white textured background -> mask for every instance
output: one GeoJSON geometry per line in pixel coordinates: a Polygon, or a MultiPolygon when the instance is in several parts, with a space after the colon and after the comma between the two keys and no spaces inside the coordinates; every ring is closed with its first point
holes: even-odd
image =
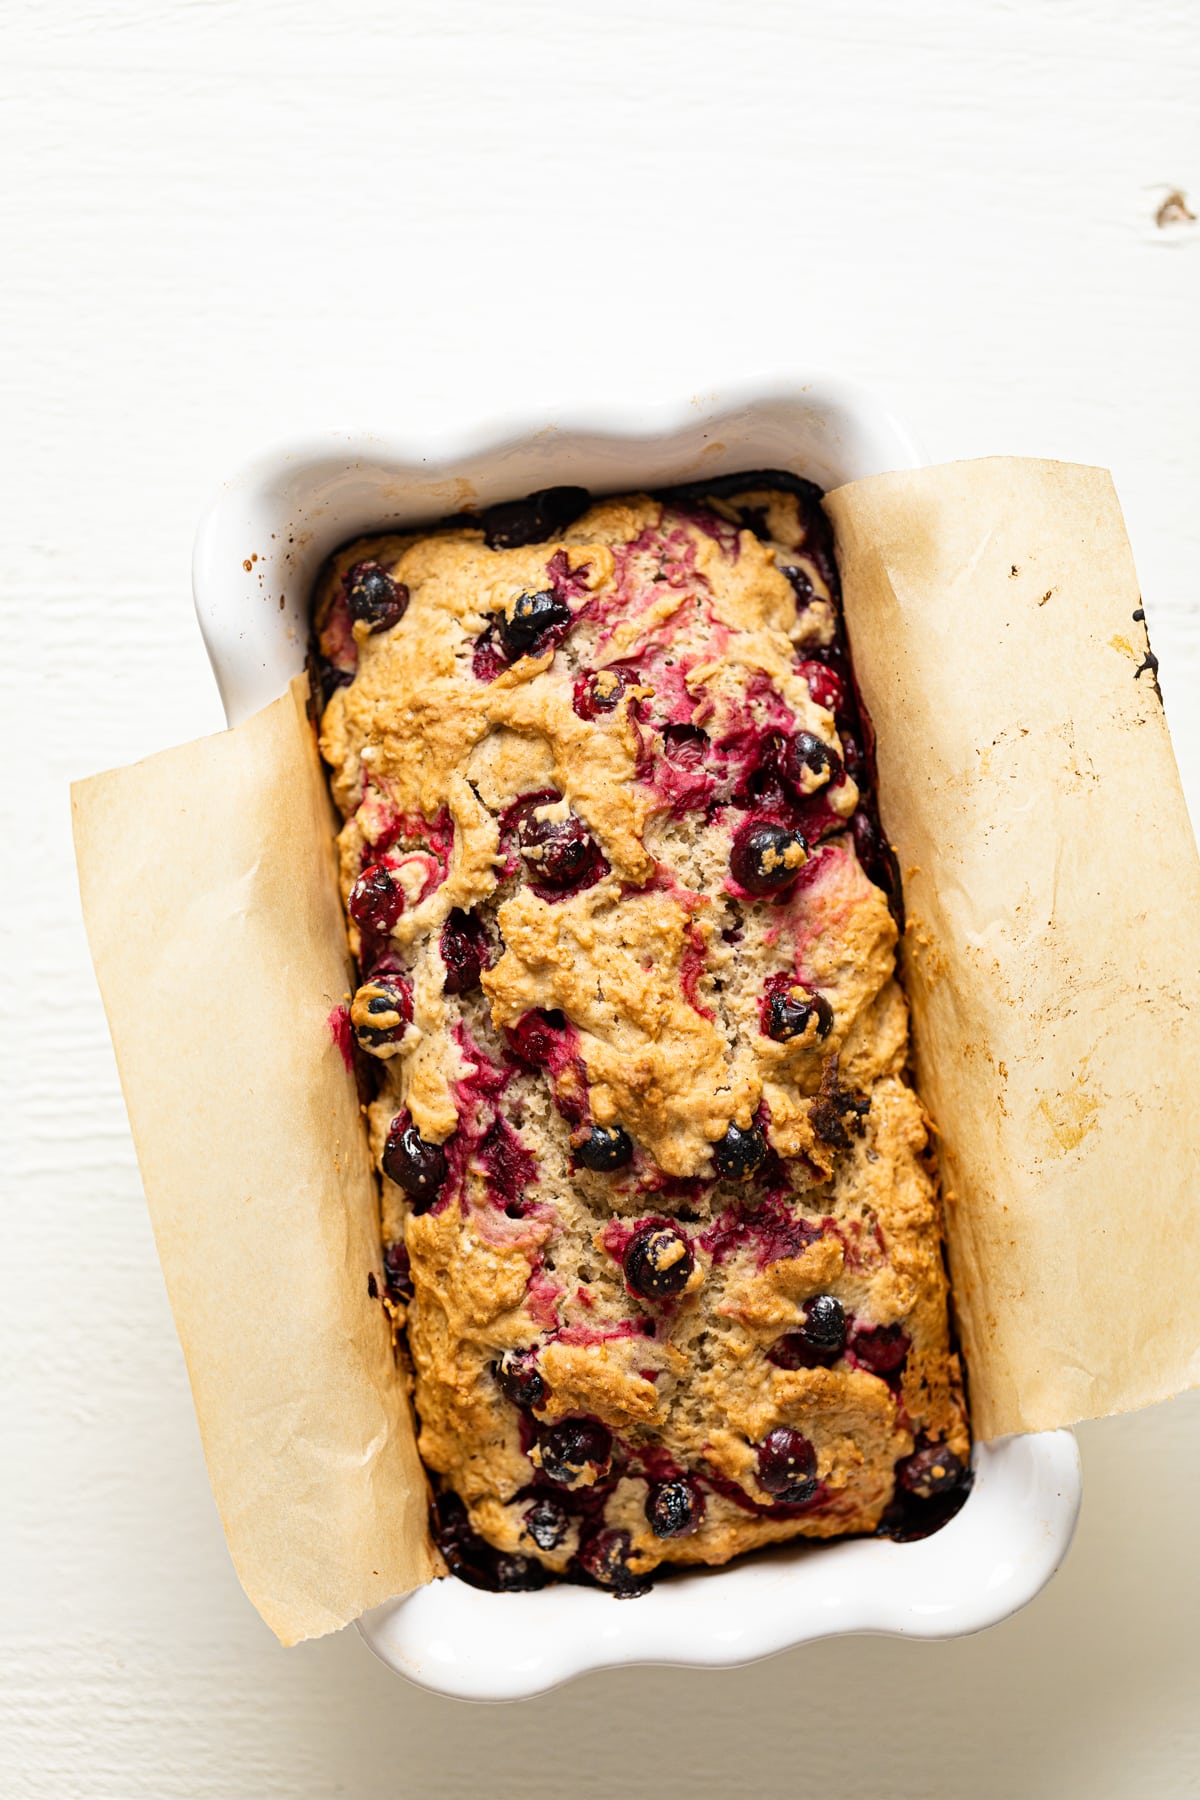
{"type": "Polygon", "coordinates": [[[533,402],[683,393],[786,367],[851,373],[881,387],[938,459],[1003,450],[1109,463],[1123,498],[1194,813],[1200,800],[1200,350],[1200,225],[1155,226],[1156,207],[1176,185],[1200,202],[1200,16],[1194,0],[508,1],[305,0],[3,0],[0,399],[6,883],[2,1357],[8,1444],[0,1477],[0,1795],[87,1796],[605,1797],[1163,1797],[1200,1795],[1200,1396],[1082,1431],[1087,1488],[1080,1536],[1065,1571],[1030,1611],[978,1639],[934,1647],[846,1639],[737,1673],[620,1672],[516,1708],[469,1708],[421,1695],[375,1665],[353,1634],[283,1653],[240,1595],[216,1521],[77,913],[68,831],[67,780],[219,727],[218,703],[190,611],[188,565],[194,521],[215,483],[263,445],[308,426],[469,422],[533,402]]]}

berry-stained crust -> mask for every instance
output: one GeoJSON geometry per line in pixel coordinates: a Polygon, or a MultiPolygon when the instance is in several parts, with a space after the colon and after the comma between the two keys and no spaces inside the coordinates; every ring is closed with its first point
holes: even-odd
{"type": "Polygon", "coordinates": [[[549,492],[423,533],[362,539],[332,557],[316,595],[317,666],[326,702],[320,739],[344,822],[339,841],[350,937],[362,974],[349,1022],[377,1086],[366,1112],[381,1182],[384,1261],[378,1288],[411,1361],[422,1455],[436,1482],[438,1539],[454,1573],[491,1589],[539,1586],[555,1575],[637,1595],[660,1564],[713,1563],[782,1539],[884,1531],[907,1538],[944,1522],[967,1493],[970,1450],[958,1361],[950,1342],[935,1179],[925,1115],[906,1078],[909,1017],[894,971],[899,893],[870,795],[870,758],[841,630],[836,570],[818,489],[774,472],[592,503],[580,489],[549,492]]]}

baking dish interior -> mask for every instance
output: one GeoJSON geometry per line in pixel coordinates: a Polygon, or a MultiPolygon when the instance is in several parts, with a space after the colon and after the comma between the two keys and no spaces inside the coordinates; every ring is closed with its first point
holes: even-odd
{"type": "MultiPolygon", "coordinates": [[[[885,408],[845,382],[813,381],[758,392],[718,394],[671,408],[638,408],[580,421],[500,422],[488,433],[409,444],[399,438],[336,435],[264,456],[222,490],[200,525],[194,555],[194,590],[199,621],[231,726],[276,698],[306,662],[309,599],[318,570],[333,548],[364,532],[418,524],[562,483],[586,487],[596,494],[676,483],[754,468],[786,468],[828,487],[921,461],[917,446],[885,408]]],[[[722,1569],[674,1575],[633,1605],[573,1586],[499,1597],[446,1580],[378,1609],[360,1624],[367,1642],[389,1665],[437,1691],[482,1699],[514,1698],[542,1690],[590,1668],[645,1661],[710,1664],[743,1662],[810,1638],[859,1629],[942,1636],[979,1629],[1022,1605],[1047,1581],[1069,1544],[1080,1497],[1079,1460],[1071,1433],[1055,1432],[975,1448],[976,1487],[958,1516],[937,1535],[914,1545],[861,1539],[819,1546],[787,1545],[722,1569]]]]}
{"type": "Polygon", "coordinates": [[[827,488],[890,468],[916,466],[921,459],[915,444],[890,413],[847,384],[813,381],[768,394],[724,395],[674,408],[639,408],[577,424],[549,420],[531,429],[499,422],[487,433],[408,444],[401,438],[338,434],[264,455],[221,491],[201,522],[193,555],[193,583],[198,619],[231,726],[270,702],[305,664],[310,593],[322,562],[335,547],[362,533],[424,523],[553,485],[581,485],[595,494],[659,486],[756,467],[789,469],[827,488]]]}

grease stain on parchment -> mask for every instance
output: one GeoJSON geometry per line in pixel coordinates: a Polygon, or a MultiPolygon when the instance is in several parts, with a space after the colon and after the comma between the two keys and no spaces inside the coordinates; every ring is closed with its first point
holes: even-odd
{"type": "Polygon", "coordinates": [[[1088,1090],[1085,1074],[1079,1078],[1074,1086],[1066,1091],[1044,1096],[1038,1101],[1038,1110],[1045,1122],[1058,1154],[1066,1154],[1078,1148],[1090,1131],[1095,1127],[1102,1103],[1100,1097],[1088,1090]]]}

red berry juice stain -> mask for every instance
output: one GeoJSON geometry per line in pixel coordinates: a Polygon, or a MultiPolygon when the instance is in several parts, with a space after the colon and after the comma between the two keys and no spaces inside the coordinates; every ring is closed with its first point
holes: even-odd
{"type": "Polygon", "coordinates": [[[344,1002],[333,1008],[327,1016],[326,1024],[333,1042],[340,1054],[345,1067],[349,1072],[353,1072],[355,1067],[353,1034],[349,1008],[344,1002]]]}
{"type": "Polygon", "coordinates": [[[570,1346],[588,1346],[610,1341],[633,1338],[641,1338],[649,1335],[646,1329],[647,1325],[653,1326],[653,1321],[637,1319],[618,1321],[610,1324],[593,1326],[584,1324],[566,1326],[555,1332],[555,1341],[570,1346]]]}
{"type": "Polygon", "coordinates": [[[823,1224],[790,1214],[784,1201],[772,1196],[752,1210],[737,1204],[723,1211],[697,1240],[718,1265],[741,1250],[753,1250],[760,1268],[774,1261],[798,1256],[823,1235],[823,1224]]]}
{"type": "Polygon", "coordinates": [[[703,1469],[702,1479],[705,1484],[728,1499],[742,1510],[759,1517],[787,1520],[808,1516],[824,1507],[829,1496],[829,1491],[823,1482],[819,1482],[811,1498],[801,1504],[766,1504],[756,1501],[731,1479],[707,1464],[703,1469]]]}
{"type": "Polygon", "coordinates": [[[552,555],[546,566],[547,576],[556,595],[566,601],[584,598],[588,592],[587,579],[591,565],[585,562],[575,569],[571,568],[566,550],[560,549],[552,555]]]}
{"type": "Polygon", "coordinates": [[[698,984],[707,972],[706,946],[703,934],[695,924],[688,924],[685,945],[681,961],[681,984],[684,995],[689,1004],[698,1015],[710,1021],[715,1017],[713,1010],[701,1002],[698,993],[698,984]]]}
{"type": "Polygon", "coordinates": [[[527,1287],[525,1304],[530,1315],[536,1323],[548,1330],[555,1330],[559,1327],[558,1305],[563,1293],[562,1287],[541,1269],[537,1269],[530,1276],[527,1287]]]}

